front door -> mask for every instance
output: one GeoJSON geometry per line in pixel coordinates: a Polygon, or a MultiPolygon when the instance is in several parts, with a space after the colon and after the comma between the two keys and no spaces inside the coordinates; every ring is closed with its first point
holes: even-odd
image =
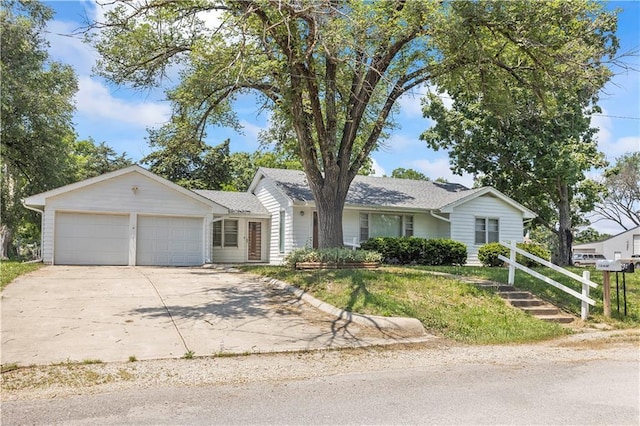
{"type": "Polygon", "coordinates": [[[262,261],[262,254],[261,227],[262,223],[249,221],[248,224],[248,261],[262,261]]]}

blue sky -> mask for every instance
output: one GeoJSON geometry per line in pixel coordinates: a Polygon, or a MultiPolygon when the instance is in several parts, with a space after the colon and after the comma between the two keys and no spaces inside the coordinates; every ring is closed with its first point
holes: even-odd
{"type": "MultiPolygon", "coordinates": [[[[114,86],[91,74],[97,57],[96,52],[78,38],[68,36],[85,23],[85,17],[99,18],[102,13],[93,0],[44,2],[57,12],[48,26],[51,58],[73,66],[79,78],[79,90],[75,98],[77,111],[74,118],[76,131],[81,139],[92,137],[96,142],[105,142],[119,152],[125,152],[135,161],[151,152],[146,140],[147,128],[162,125],[170,116],[170,104],[164,101],[163,91],[141,92],[114,86]]],[[[386,148],[373,154],[377,175],[390,174],[397,167],[417,169],[433,179],[440,177],[469,186],[474,182],[472,176],[456,176],[450,172],[447,151],[434,152],[419,140],[419,135],[430,126],[430,121],[422,117],[419,95],[425,93],[427,89],[415,90],[415,96],[406,95],[400,101],[400,111],[396,118],[400,126],[391,136],[386,148]]],[[[601,96],[602,115],[593,118],[592,124],[600,129],[598,134],[599,146],[610,161],[626,153],[640,151],[640,73],[615,69],[617,75],[607,86],[601,96]]],[[[228,129],[210,130],[208,144],[215,145],[229,137],[232,151],[254,152],[258,147],[257,133],[268,126],[268,117],[261,112],[251,96],[239,98],[235,108],[244,127],[243,135],[228,129]]],[[[620,8],[618,34],[621,44],[620,52],[636,50],[640,47],[640,1],[617,1],[607,3],[610,9],[620,8]]],[[[597,228],[605,232],[615,233],[621,230],[618,226],[599,223],[597,228]]],[[[640,69],[640,58],[633,57],[626,59],[640,69]]]]}

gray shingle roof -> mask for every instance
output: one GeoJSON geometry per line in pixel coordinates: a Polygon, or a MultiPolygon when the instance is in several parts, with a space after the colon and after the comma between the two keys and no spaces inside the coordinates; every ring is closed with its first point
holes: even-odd
{"type": "Polygon", "coordinates": [[[233,213],[264,215],[269,215],[268,211],[262,204],[254,194],[247,192],[234,192],[207,190],[195,190],[194,192],[227,208],[233,213]]]}
{"type": "MultiPolygon", "coordinates": [[[[397,208],[437,210],[449,204],[464,198],[482,190],[482,188],[470,189],[460,184],[381,177],[365,176],[356,176],[350,188],[346,201],[346,205],[372,207],[388,206],[397,208]]],[[[267,176],[290,198],[294,201],[307,202],[313,202],[313,197],[305,175],[303,171],[262,168],[263,173],[267,176]]]]}

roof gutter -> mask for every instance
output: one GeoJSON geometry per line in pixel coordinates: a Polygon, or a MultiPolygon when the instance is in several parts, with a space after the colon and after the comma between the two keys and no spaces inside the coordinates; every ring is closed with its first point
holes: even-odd
{"type": "Polygon", "coordinates": [[[449,219],[435,214],[433,210],[430,210],[430,213],[433,217],[444,221],[449,223],[452,221],[449,219]]]}

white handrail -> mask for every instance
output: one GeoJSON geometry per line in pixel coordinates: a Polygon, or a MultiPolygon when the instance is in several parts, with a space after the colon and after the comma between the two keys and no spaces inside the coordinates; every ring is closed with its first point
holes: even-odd
{"type": "Polygon", "coordinates": [[[509,245],[503,242],[500,242],[501,245],[508,248],[513,251],[537,262],[544,266],[548,267],[573,279],[580,282],[588,285],[593,288],[597,288],[597,284],[561,267],[558,266],[544,259],[538,257],[524,250],[519,248],[513,243],[509,245]]]}
{"type": "Polygon", "coordinates": [[[500,242],[501,245],[510,249],[510,258],[498,254],[498,258],[509,265],[509,274],[508,281],[509,285],[514,285],[515,279],[515,270],[519,269],[543,281],[560,289],[582,301],[581,306],[581,316],[582,320],[586,320],[588,316],[589,305],[595,306],[595,301],[589,297],[589,287],[597,288],[597,284],[592,282],[588,271],[584,271],[582,277],[523,250],[517,247],[516,241],[511,241],[510,245],[500,242]],[[516,253],[520,254],[579,282],[582,283],[582,294],[576,291],[559,283],[554,280],[528,268],[516,262],[516,253]]]}
{"type": "Polygon", "coordinates": [[[508,264],[513,265],[517,269],[522,270],[535,277],[545,282],[558,288],[575,297],[594,306],[596,302],[592,299],[588,297],[584,296],[576,291],[566,286],[527,267],[516,263],[511,263],[511,260],[502,255],[498,255],[498,258],[508,264]]]}

